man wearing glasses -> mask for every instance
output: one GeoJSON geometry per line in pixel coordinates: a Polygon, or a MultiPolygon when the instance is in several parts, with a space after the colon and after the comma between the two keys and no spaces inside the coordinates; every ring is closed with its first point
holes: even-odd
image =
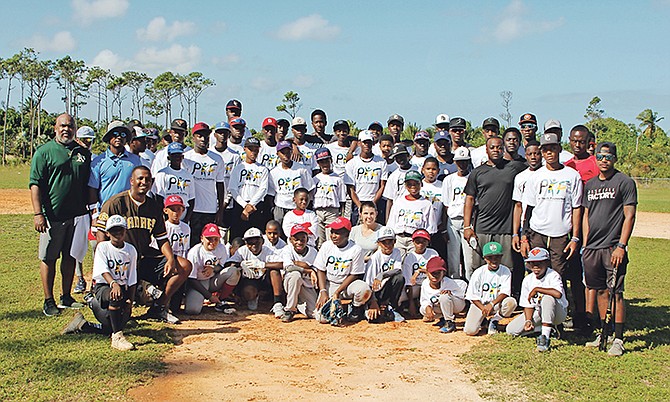
{"type": "Polygon", "coordinates": [[[525,158],[525,148],[526,144],[530,141],[537,141],[537,132],[538,128],[537,123],[537,119],[535,115],[531,113],[525,113],[520,117],[519,124],[520,130],[522,137],[522,143],[518,150],[519,155],[525,158]]]}
{"type": "Polygon", "coordinates": [[[472,148],[472,145],[468,144],[465,140],[465,136],[466,122],[464,118],[460,117],[455,117],[450,120],[449,125],[449,133],[452,139],[451,146],[452,153],[455,153],[456,148],[463,147],[472,148]]]}

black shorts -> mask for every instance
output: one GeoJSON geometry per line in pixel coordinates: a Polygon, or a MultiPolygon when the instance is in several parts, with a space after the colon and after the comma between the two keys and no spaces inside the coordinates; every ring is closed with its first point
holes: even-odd
{"type": "Polygon", "coordinates": [[[123,307],[128,296],[127,294],[127,290],[125,286],[121,286],[122,297],[118,300],[112,301],[110,297],[111,287],[106,283],[97,283],[94,288],[93,292],[95,297],[100,305],[101,309],[108,309],[110,305],[119,308],[123,307]]]}
{"type": "Polygon", "coordinates": [[[162,256],[150,257],[141,257],[138,263],[138,278],[159,287],[164,284],[167,279],[163,274],[167,259],[161,255],[162,256]]]}
{"type": "MultiPolygon", "coordinates": [[[[582,253],[582,260],[584,271],[584,275],[586,286],[591,289],[602,290],[611,288],[614,273],[614,269],[611,263],[611,257],[614,247],[599,249],[584,249],[582,253]]],[[[617,277],[615,289],[615,293],[624,293],[624,281],[627,270],[628,258],[628,253],[626,252],[622,261],[617,270],[617,277]]]]}
{"type": "Polygon", "coordinates": [[[242,289],[247,286],[251,286],[255,287],[257,291],[272,291],[272,286],[268,275],[266,275],[261,278],[257,279],[250,279],[245,277],[241,277],[239,282],[237,286],[238,289],[242,289]]]}

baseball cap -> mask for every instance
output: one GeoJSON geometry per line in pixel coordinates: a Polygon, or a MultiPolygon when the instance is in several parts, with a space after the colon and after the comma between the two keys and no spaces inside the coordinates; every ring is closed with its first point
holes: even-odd
{"type": "Polygon", "coordinates": [[[544,131],[546,131],[550,129],[557,128],[562,130],[562,127],[560,121],[556,119],[550,119],[546,121],[544,125],[544,131]]]}
{"type": "Polygon", "coordinates": [[[218,226],[214,223],[209,223],[204,226],[204,227],[202,231],[202,236],[205,237],[216,237],[220,238],[221,234],[218,226]]]}
{"type": "Polygon", "coordinates": [[[358,138],[358,140],[362,142],[365,141],[369,140],[370,141],[374,141],[374,138],[372,132],[369,130],[363,130],[359,133],[358,138]]]}
{"type": "Polygon", "coordinates": [[[243,239],[248,239],[253,238],[262,237],[262,233],[261,232],[258,228],[253,227],[244,232],[243,239]]]}
{"type": "Polygon", "coordinates": [[[223,130],[227,130],[230,131],[230,125],[228,122],[224,121],[219,121],[215,126],[215,131],[223,130]]]}
{"type": "Polygon", "coordinates": [[[211,129],[210,128],[206,123],[202,122],[199,122],[195,124],[192,129],[192,134],[194,134],[197,132],[201,131],[205,131],[210,132],[211,129]]]}
{"type": "Polygon", "coordinates": [[[228,101],[226,105],[226,109],[239,109],[241,112],[242,108],[242,105],[240,101],[236,99],[232,99],[228,101]]]}
{"type": "Polygon", "coordinates": [[[471,160],[470,151],[467,147],[460,146],[462,147],[458,147],[454,152],[454,156],[452,160],[457,161],[471,160]]]}
{"type": "Polygon", "coordinates": [[[378,127],[378,128],[381,132],[383,129],[383,127],[381,123],[377,121],[373,121],[368,127],[368,129],[373,129],[373,127],[378,127]]]}
{"type": "Polygon", "coordinates": [[[314,157],[316,161],[327,159],[332,157],[331,153],[329,149],[324,147],[320,147],[314,154],[314,157]]]}
{"type": "Polygon", "coordinates": [[[164,207],[175,206],[173,205],[185,206],[185,205],[181,196],[174,194],[167,197],[164,202],[164,207]]]}
{"type": "Polygon", "coordinates": [[[135,127],[139,127],[142,129],[144,128],[143,124],[137,119],[132,119],[128,122],[127,127],[131,130],[135,127]]]}
{"type": "Polygon", "coordinates": [[[449,124],[451,129],[465,129],[466,127],[466,122],[464,118],[460,117],[455,117],[450,120],[449,124]]]}
{"type": "Polygon", "coordinates": [[[82,126],[77,130],[76,135],[77,138],[91,138],[91,139],[95,138],[95,133],[93,129],[91,127],[87,126],[82,126]]]}
{"type": "Polygon", "coordinates": [[[246,121],[243,119],[239,117],[232,119],[229,121],[230,126],[234,126],[239,125],[246,126],[246,121]]]}
{"type": "Polygon", "coordinates": [[[449,125],[450,121],[450,119],[448,115],[446,114],[438,114],[436,117],[435,121],[435,125],[439,125],[444,124],[449,125]]]}
{"type": "Polygon", "coordinates": [[[387,121],[387,125],[391,123],[392,122],[398,122],[402,125],[404,125],[404,118],[401,116],[397,114],[394,114],[390,116],[387,121]]]}
{"type": "Polygon", "coordinates": [[[292,121],[292,126],[306,126],[307,124],[304,118],[300,117],[294,117],[292,121]]]}
{"type": "Polygon", "coordinates": [[[447,130],[439,130],[435,133],[434,140],[436,142],[441,140],[445,140],[451,143],[451,137],[447,130]]]}
{"type": "Polygon", "coordinates": [[[393,147],[391,152],[391,156],[394,157],[403,153],[409,155],[409,150],[408,152],[407,146],[401,143],[395,143],[393,147]]]}
{"type": "Polygon", "coordinates": [[[182,153],[183,155],[184,151],[183,144],[175,142],[173,142],[169,144],[168,143],[167,150],[168,155],[176,154],[177,153],[182,153]]]}
{"type": "Polygon", "coordinates": [[[395,239],[396,237],[395,233],[393,229],[389,227],[382,227],[377,233],[377,241],[381,241],[391,239],[395,239]]]}
{"type": "Polygon", "coordinates": [[[537,119],[535,115],[530,113],[525,113],[520,117],[519,124],[528,123],[538,124],[537,123],[537,119]]]}
{"type": "Polygon", "coordinates": [[[404,181],[406,182],[412,180],[413,180],[421,182],[423,178],[423,175],[419,172],[415,170],[409,170],[405,175],[404,181]]]}
{"type": "Polygon", "coordinates": [[[338,127],[345,127],[348,129],[349,129],[349,125],[347,121],[343,120],[338,120],[333,124],[333,128],[334,130],[338,127]]]}
{"type": "Polygon", "coordinates": [[[545,249],[540,247],[535,247],[529,251],[528,256],[524,261],[527,262],[531,262],[549,260],[550,258],[549,252],[545,249]]]}
{"type": "Polygon", "coordinates": [[[344,217],[340,216],[338,216],[335,220],[326,226],[328,228],[333,229],[335,230],[344,228],[348,230],[349,231],[351,231],[352,226],[350,220],[344,217]]]}
{"type": "Polygon", "coordinates": [[[130,131],[122,121],[118,120],[114,120],[108,124],[106,133],[103,137],[103,142],[109,142],[114,132],[121,132],[125,133],[126,137],[130,136],[130,131]]]}
{"type": "Polygon", "coordinates": [[[600,153],[603,147],[608,148],[610,154],[617,156],[617,150],[616,146],[617,145],[612,142],[600,142],[596,147],[595,154],[600,153]]]}
{"type": "Polygon", "coordinates": [[[482,128],[484,128],[488,126],[492,126],[496,128],[497,129],[501,128],[500,127],[499,121],[495,118],[494,117],[490,117],[486,119],[485,119],[482,124],[482,128]]]}
{"type": "Polygon", "coordinates": [[[117,215],[111,215],[107,220],[105,226],[105,230],[108,231],[113,228],[116,227],[120,227],[127,228],[127,224],[126,220],[123,216],[117,215]]]}
{"type": "Polygon", "coordinates": [[[308,235],[312,235],[312,232],[309,230],[308,223],[304,224],[296,224],[291,228],[290,232],[290,236],[293,236],[299,233],[305,233],[308,235]]]}
{"type": "Polygon", "coordinates": [[[134,134],[132,139],[139,138],[143,138],[147,137],[147,133],[144,130],[144,129],[139,126],[133,126],[131,129],[131,133],[133,133],[134,134]]]}
{"type": "Polygon", "coordinates": [[[290,122],[287,119],[281,118],[277,120],[277,125],[282,125],[287,127],[290,126],[290,122]]]}
{"type": "Polygon", "coordinates": [[[262,124],[262,128],[269,126],[277,127],[277,121],[275,118],[271,117],[267,117],[263,120],[262,124]]]}
{"type": "Polygon", "coordinates": [[[557,133],[550,133],[544,132],[540,137],[540,145],[541,147],[545,145],[556,144],[560,144],[560,139],[557,133]]]}
{"type": "Polygon", "coordinates": [[[497,242],[489,242],[484,245],[482,249],[482,254],[484,257],[492,255],[503,255],[503,249],[501,244],[497,242]]]}
{"type": "Polygon", "coordinates": [[[285,140],[277,143],[276,147],[276,151],[278,152],[284,149],[291,148],[292,146],[292,145],[289,141],[285,141],[285,140]]]}
{"type": "Polygon", "coordinates": [[[426,140],[430,141],[430,135],[428,132],[421,130],[423,131],[417,131],[414,136],[414,141],[421,140],[426,140]]]}
{"type": "Polygon", "coordinates": [[[427,261],[426,266],[426,271],[429,273],[434,273],[440,271],[445,271],[446,273],[446,265],[444,259],[438,256],[433,256],[427,261]]]}
{"type": "Polygon", "coordinates": [[[246,147],[255,146],[260,147],[260,142],[257,138],[253,137],[250,137],[245,140],[244,147],[246,147]]]}
{"type": "Polygon", "coordinates": [[[145,131],[147,134],[147,138],[158,140],[158,130],[155,128],[146,128],[142,131],[145,131]]]}
{"type": "Polygon", "coordinates": [[[428,231],[424,229],[418,229],[414,231],[412,235],[412,240],[419,238],[421,238],[426,239],[430,241],[431,237],[428,231]]]}
{"type": "Polygon", "coordinates": [[[187,130],[187,124],[185,120],[180,118],[176,119],[174,119],[171,123],[171,129],[174,130],[180,130],[186,132],[187,130]]]}

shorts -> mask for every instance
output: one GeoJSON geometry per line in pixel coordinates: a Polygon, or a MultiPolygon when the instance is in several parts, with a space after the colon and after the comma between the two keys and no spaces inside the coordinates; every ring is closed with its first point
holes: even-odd
{"type": "Polygon", "coordinates": [[[247,286],[252,286],[258,291],[272,291],[272,286],[268,275],[266,275],[261,278],[257,279],[253,279],[247,278],[242,276],[239,281],[237,288],[241,289],[247,286]]]}
{"type": "MultiPolygon", "coordinates": [[[[584,277],[587,288],[598,290],[610,289],[613,281],[614,269],[611,263],[611,257],[614,247],[599,249],[584,249],[582,253],[582,259],[584,271],[584,277]]],[[[626,252],[622,261],[617,270],[617,277],[616,281],[615,292],[620,294],[624,292],[624,281],[627,270],[628,258],[628,253],[626,252]]]]}
{"type": "Polygon", "coordinates": [[[167,260],[163,255],[155,257],[144,257],[139,259],[138,266],[138,278],[157,286],[164,284],[167,279],[163,274],[167,260]]]}
{"type": "Polygon", "coordinates": [[[74,219],[69,219],[62,222],[53,222],[47,220],[48,228],[45,233],[40,233],[39,241],[38,258],[43,262],[57,260],[61,255],[65,256],[69,256],[74,234],[74,219]]]}
{"type": "Polygon", "coordinates": [[[99,283],[95,285],[95,286],[93,291],[96,299],[97,299],[102,309],[107,309],[111,306],[119,308],[123,307],[128,296],[127,294],[127,290],[125,286],[121,286],[121,297],[119,300],[113,301],[110,298],[111,287],[106,283],[103,284],[99,283]]]}

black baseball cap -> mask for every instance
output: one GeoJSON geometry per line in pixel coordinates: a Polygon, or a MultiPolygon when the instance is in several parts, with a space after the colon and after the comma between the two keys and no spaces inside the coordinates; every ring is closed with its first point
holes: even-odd
{"type": "Polygon", "coordinates": [[[485,119],[482,124],[482,128],[493,126],[494,127],[499,130],[500,126],[499,122],[496,118],[492,117],[488,117],[490,118],[485,119]]]}
{"type": "Polygon", "coordinates": [[[188,131],[188,125],[186,121],[184,119],[178,118],[179,119],[174,119],[171,123],[171,129],[174,130],[180,130],[186,132],[188,131]]]}
{"type": "Polygon", "coordinates": [[[466,122],[464,118],[460,117],[455,117],[450,120],[449,125],[450,129],[465,129],[466,127],[466,122]]]}
{"type": "Polygon", "coordinates": [[[253,137],[248,137],[250,138],[247,138],[244,144],[244,147],[248,147],[253,146],[260,147],[260,142],[257,138],[253,137]]]}
{"type": "Polygon", "coordinates": [[[333,124],[333,128],[334,130],[338,127],[345,127],[348,129],[349,129],[349,125],[347,121],[343,120],[338,120],[333,124]]]}

